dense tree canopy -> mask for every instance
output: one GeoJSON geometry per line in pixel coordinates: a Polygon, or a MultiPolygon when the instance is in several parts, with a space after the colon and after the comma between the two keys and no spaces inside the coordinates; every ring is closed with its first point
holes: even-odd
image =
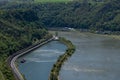
{"type": "Polygon", "coordinates": [[[37,22],[35,21],[38,21],[39,17],[37,16],[36,12],[35,12],[31,10],[0,10],[0,74],[1,72],[0,77],[1,80],[1,76],[5,78],[5,80],[14,80],[14,78],[11,71],[10,70],[6,63],[6,60],[8,56],[16,52],[17,51],[27,47],[35,43],[35,42],[44,38],[47,36],[48,36],[48,34],[47,30],[42,27],[42,25],[41,25],[37,22]]]}
{"type": "MultiPolygon", "coordinates": [[[[22,20],[30,22],[35,21],[39,23],[39,25],[41,25],[45,27],[65,27],[82,28],[86,29],[101,30],[116,31],[120,31],[120,6],[119,0],[99,0],[93,1],[95,0],[86,0],[86,2],[81,0],[79,1],[76,0],[72,2],[62,3],[16,3],[2,6],[1,9],[3,10],[7,10],[9,14],[4,16],[3,18],[8,17],[10,17],[11,14],[15,14],[12,17],[16,18],[13,20],[22,20]],[[15,12],[17,8],[17,10],[19,11],[15,12]],[[13,11],[10,10],[12,9],[13,11]],[[20,16],[17,15],[22,15],[20,16]]],[[[1,12],[3,12],[2,10],[1,12]]],[[[11,21],[11,18],[10,19],[11,21]]]]}

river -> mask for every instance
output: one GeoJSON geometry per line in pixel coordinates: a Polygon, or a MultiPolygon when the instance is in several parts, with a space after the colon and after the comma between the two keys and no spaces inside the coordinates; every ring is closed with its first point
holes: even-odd
{"type": "MultiPolygon", "coordinates": [[[[75,31],[77,32],[60,32],[62,31],[58,32],[58,35],[66,38],[72,41],[75,46],[76,46],[76,50],[74,54],[64,63],[60,72],[60,80],[120,80],[119,73],[120,75],[120,40],[113,38],[115,37],[101,35],[89,33],[82,33],[75,31]]],[[[18,67],[21,73],[24,74],[26,79],[29,80],[48,80],[48,77],[53,64],[54,64],[57,59],[57,57],[65,52],[66,48],[66,46],[56,41],[53,41],[28,54],[21,57],[17,60],[18,62],[18,67]],[[21,59],[22,61],[23,59],[28,60],[24,63],[20,63],[21,59]]]]}
{"type": "Polygon", "coordinates": [[[71,58],[68,59],[62,67],[62,70],[60,72],[60,80],[120,80],[120,40],[113,38],[109,36],[100,35],[96,34],[89,33],[71,32],[58,32],[59,36],[61,36],[66,38],[72,41],[73,43],[76,47],[76,51],[71,58]]]}
{"type": "Polygon", "coordinates": [[[23,56],[18,59],[17,62],[19,71],[25,76],[26,80],[48,80],[49,75],[53,65],[57,60],[57,59],[60,55],[64,54],[64,53],[67,48],[65,45],[57,41],[53,41],[49,43],[48,43],[45,45],[44,45],[41,47],[31,52],[30,53],[23,56]],[[21,62],[24,58],[26,61],[25,63],[21,63],[21,62]]]}

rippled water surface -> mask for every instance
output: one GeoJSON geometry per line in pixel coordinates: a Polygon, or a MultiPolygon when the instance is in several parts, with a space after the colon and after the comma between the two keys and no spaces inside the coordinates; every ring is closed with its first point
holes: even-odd
{"type": "Polygon", "coordinates": [[[74,55],[67,61],[65,63],[62,68],[61,72],[60,73],[60,80],[120,80],[120,40],[115,39],[111,37],[105,36],[94,34],[88,33],[70,32],[59,32],[59,35],[65,37],[73,42],[73,43],[76,47],[76,51],[74,55]]]}
{"type": "Polygon", "coordinates": [[[30,53],[21,57],[17,60],[18,62],[18,67],[21,73],[25,76],[26,80],[48,80],[49,74],[53,64],[55,63],[59,55],[63,54],[65,51],[67,47],[59,42],[57,41],[53,41],[45,45],[30,53]],[[22,60],[24,59],[27,61],[24,63],[20,63],[21,59],[22,60]]]}

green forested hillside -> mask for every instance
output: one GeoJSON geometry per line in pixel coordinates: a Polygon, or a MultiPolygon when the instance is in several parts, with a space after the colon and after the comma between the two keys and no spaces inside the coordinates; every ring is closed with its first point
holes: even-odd
{"type": "Polygon", "coordinates": [[[96,30],[103,31],[120,31],[120,1],[118,0],[75,0],[75,1],[64,3],[65,2],[55,3],[39,3],[33,2],[29,3],[25,2],[26,3],[10,2],[11,3],[5,2],[1,2],[0,5],[0,79],[5,78],[5,80],[14,80],[14,78],[11,73],[11,72],[7,66],[6,63],[6,58],[11,54],[32,44],[40,39],[44,38],[48,32],[43,28],[50,27],[71,27],[81,29],[88,29],[96,31],[96,30]]]}
{"type": "Polygon", "coordinates": [[[1,10],[0,13],[0,80],[2,79],[9,80],[14,80],[14,78],[10,70],[10,69],[7,64],[6,60],[8,56],[16,52],[17,51],[27,47],[37,42],[37,41],[47,37],[49,37],[48,33],[40,24],[36,22],[38,19],[38,17],[34,11],[28,10],[1,10]]]}
{"type": "Polygon", "coordinates": [[[120,4],[119,0],[113,0],[109,1],[107,0],[103,2],[97,2],[90,0],[86,1],[86,2],[76,1],[65,3],[30,3],[32,4],[21,3],[17,5],[15,4],[13,4],[1,7],[1,9],[5,9],[7,8],[8,10],[15,9],[29,9],[33,11],[38,15],[39,19],[35,21],[46,27],[67,27],[80,28],[96,30],[101,30],[116,31],[120,31],[120,4]],[[90,2],[91,1],[93,2],[90,2]]]}

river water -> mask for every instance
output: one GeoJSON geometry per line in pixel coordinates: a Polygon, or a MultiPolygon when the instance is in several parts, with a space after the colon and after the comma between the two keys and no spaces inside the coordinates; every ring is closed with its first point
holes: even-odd
{"type": "Polygon", "coordinates": [[[60,80],[120,80],[120,40],[115,39],[111,37],[100,35],[88,33],[70,32],[58,32],[59,36],[65,37],[73,42],[73,43],[76,47],[76,51],[71,58],[68,59],[63,66],[61,71],[60,72],[60,80]]]}
{"type": "MultiPolygon", "coordinates": [[[[72,41],[75,46],[76,46],[76,50],[72,57],[69,58],[68,61],[65,62],[60,72],[60,80],[120,80],[120,40],[118,40],[112,37],[88,33],[72,32],[58,32],[58,35],[66,38],[72,41]]],[[[64,53],[67,47],[64,45],[56,41],[54,41],[47,44],[28,54],[21,57],[17,60],[18,62],[18,67],[20,71],[25,77],[28,80],[48,80],[48,77],[53,64],[54,64],[57,59],[58,56],[64,53]],[[20,63],[21,59],[22,60],[24,59],[27,61],[24,63],[20,63]]]]}
{"type": "Polygon", "coordinates": [[[57,60],[58,57],[64,53],[67,48],[65,45],[57,41],[53,41],[37,49],[32,52],[21,57],[17,60],[18,64],[18,68],[21,73],[25,76],[26,80],[48,80],[49,75],[53,65],[57,60]],[[24,63],[20,63],[21,59],[22,60],[24,59],[27,61],[24,63]]]}

